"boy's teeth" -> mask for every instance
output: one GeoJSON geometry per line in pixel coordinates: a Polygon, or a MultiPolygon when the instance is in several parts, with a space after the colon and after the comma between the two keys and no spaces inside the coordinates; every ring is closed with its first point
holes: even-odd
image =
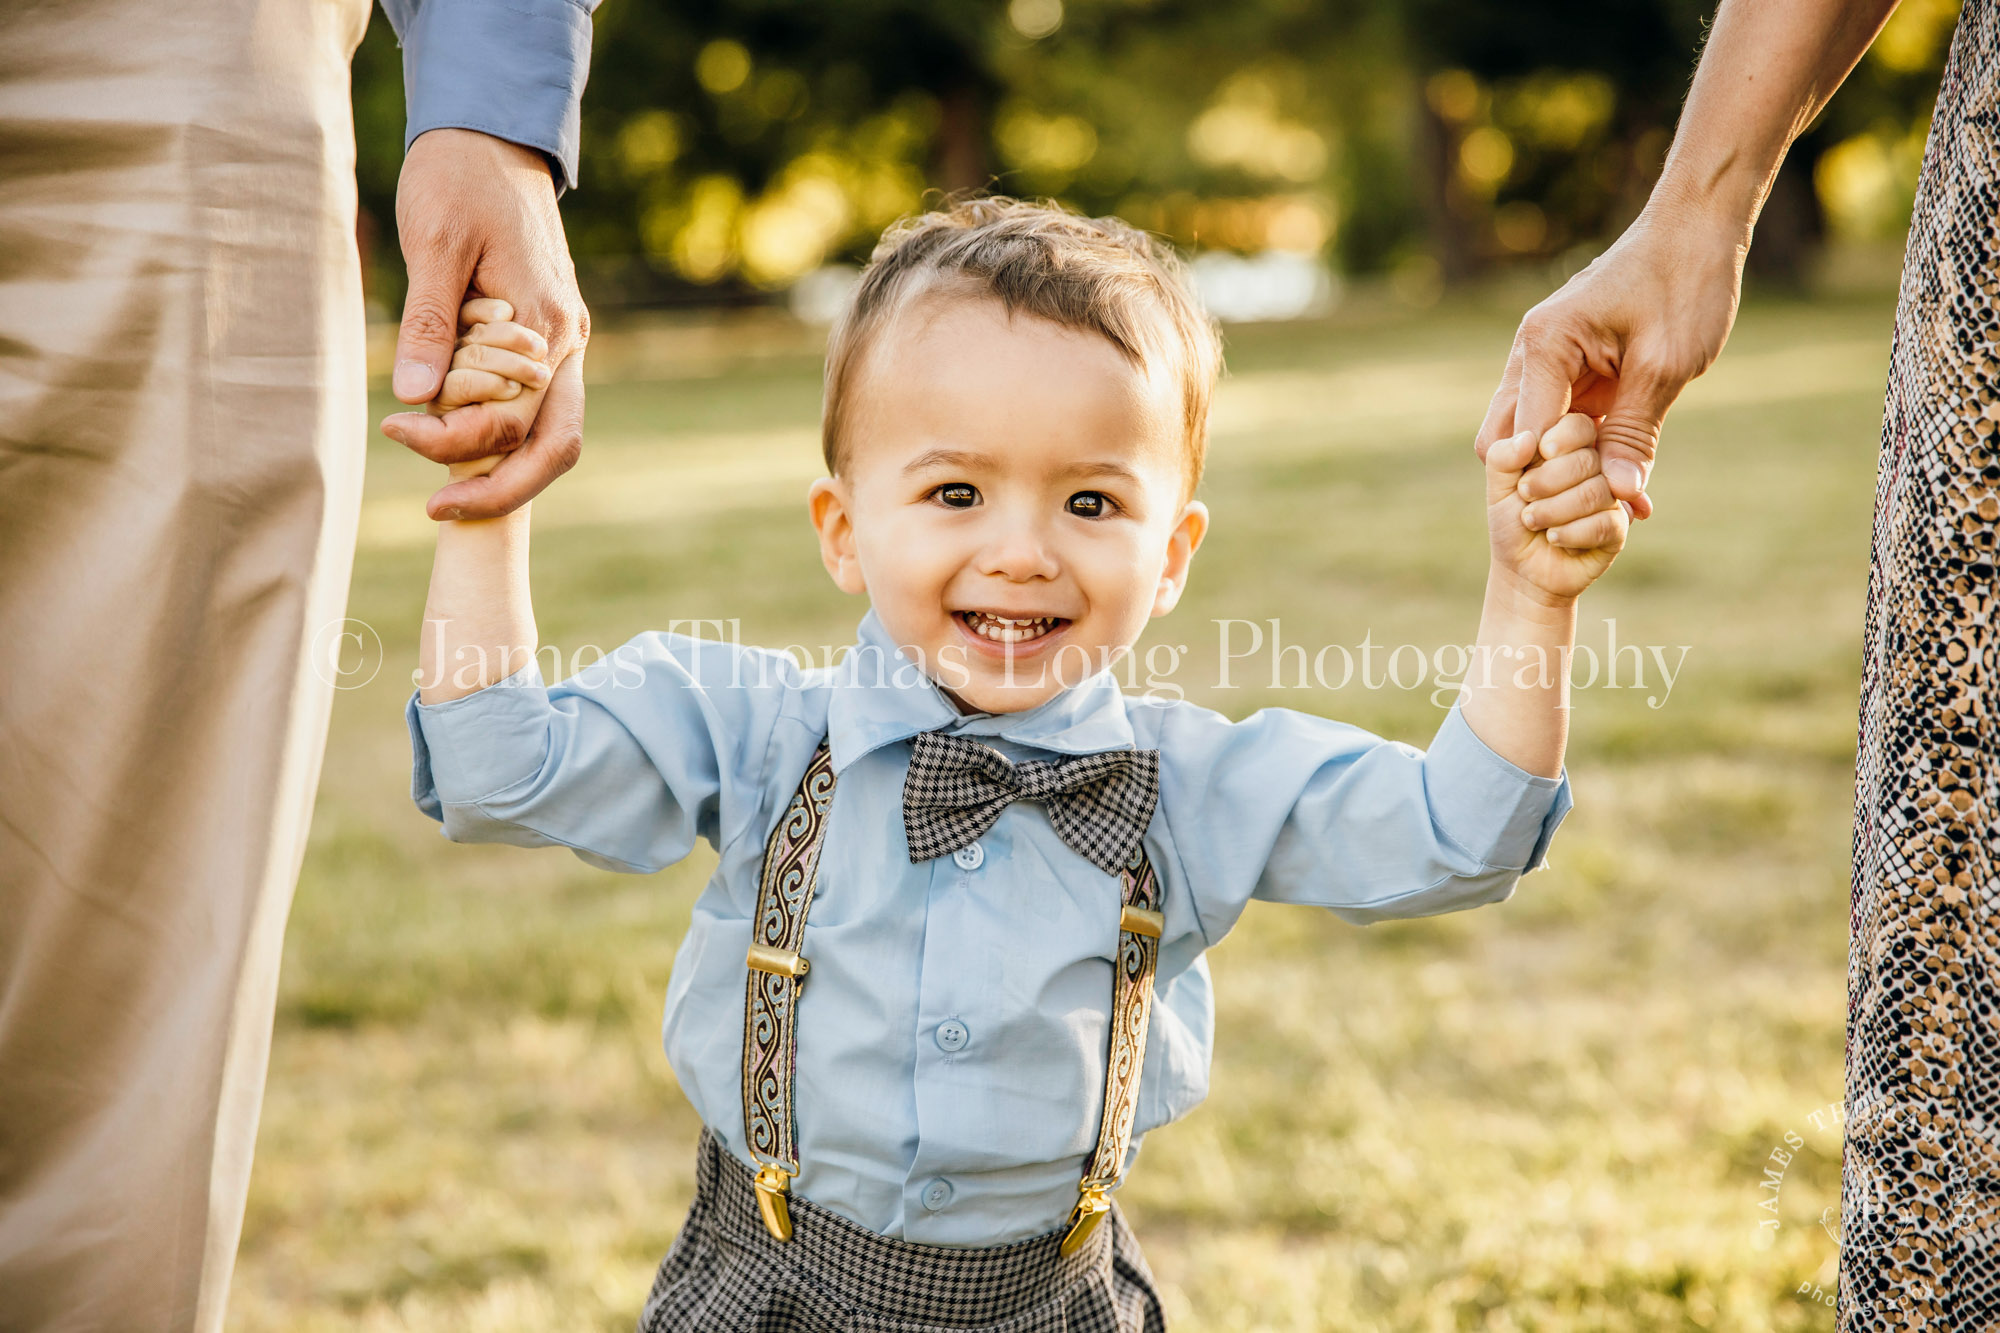
{"type": "Polygon", "coordinates": [[[1052,630],[1057,622],[1056,617],[1010,618],[978,612],[966,612],[965,617],[968,626],[981,636],[1000,643],[1017,643],[1040,637],[1052,630]]]}

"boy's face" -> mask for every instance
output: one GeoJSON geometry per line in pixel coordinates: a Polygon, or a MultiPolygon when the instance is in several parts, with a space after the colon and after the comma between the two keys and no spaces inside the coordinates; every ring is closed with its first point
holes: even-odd
{"type": "Polygon", "coordinates": [[[927,298],[908,309],[870,345],[852,383],[841,476],[816,482],[809,500],[827,568],[843,591],[868,594],[885,629],[962,707],[995,714],[1029,709],[1113,663],[1138,639],[1148,619],[1174,607],[1207,524],[1206,507],[1182,500],[1187,477],[1178,386],[1165,375],[1147,377],[1103,337],[1008,311],[996,300],[927,298]]]}

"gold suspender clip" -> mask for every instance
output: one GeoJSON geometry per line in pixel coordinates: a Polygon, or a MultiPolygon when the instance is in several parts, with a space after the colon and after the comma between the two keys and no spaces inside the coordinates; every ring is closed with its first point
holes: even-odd
{"type": "Polygon", "coordinates": [[[772,974],[803,979],[810,970],[810,963],[797,952],[760,944],[751,944],[746,961],[750,968],[772,974]]]}
{"type": "Polygon", "coordinates": [[[762,1162],[754,1180],[755,1192],[761,1216],[772,1236],[779,1242],[788,1242],[792,1235],[792,1227],[787,1201],[790,1179],[796,1172],[787,1170],[776,1162],[762,1162]]]}
{"type": "Polygon", "coordinates": [[[1122,931],[1158,939],[1163,936],[1164,916],[1160,911],[1127,905],[1122,910],[1120,927],[1122,931]]]}
{"type": "Polygon", "coordinates": [[[1080,1186],[1080,1196],[1071,1214],[1071,1226],[1060,1246],[1061,1255],[1068,1258],[1084,1245],[1111,1207],[1106,1183],[1087,1181],[1080,1186]]]}

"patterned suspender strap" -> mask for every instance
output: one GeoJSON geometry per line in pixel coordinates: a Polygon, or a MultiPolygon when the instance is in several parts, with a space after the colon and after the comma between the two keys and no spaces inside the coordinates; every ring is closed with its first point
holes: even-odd
{"type": "Polygon", "coordinates": [[[818,863],[835,785],[829,746],[823,741],[815,752],[784,815],[767,842],[756,915],[748,957],[742,1073],[742,1094],[747,1146],[760,1165],[754,1181],[760,1213],[771,1234],[782,1243],[793,1234],[786,1195],[799,1169],[793,1094],[796,1064],[796,1007],[810,964],[800,953],[806,919],[816,887],[818,863]]]}
{"type": "Polygon", "coordinates": [[[1121,871],[1123,909],[1114,978],[1103,1109],[1097,1147],[1086,1166],[1061,1252],[1065,1257],[1079,1250],[1111,1208],[1109,1193],[1119,1181],[1131,1139],[1148,1033],[1158,949],[1165,919],[1159,909],[1160,888],[1153,867],[1141,845],[1121,871]]]}

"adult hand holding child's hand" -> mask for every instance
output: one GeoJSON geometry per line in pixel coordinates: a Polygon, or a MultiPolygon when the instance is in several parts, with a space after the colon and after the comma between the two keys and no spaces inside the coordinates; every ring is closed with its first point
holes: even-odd
{"type": "MultiPolygon", "coordinates": [[[[427,414],[439,418],[486,403],[516,403],[530,418],[537,411],[552,379],[547,342],[537,332],[514,321],[514,308],[503,299],[480,297],[465,302],[456,318],[460,336],[440,391],[426,407],[427,414]]],[[[496,453],[447,464],[451,483],[489,475],[506,455],[496,453]]],[[[433,496],[434,517],[459,517],[447,507],[445,512],[434,512],[439,500],[433,496]]]]}
{"type": "Polygon", "coordinates": [[[1554,602],[1575,598],[1607,569],[1626,541],[1630,519],[1603,474],[1594,419],[1581,413],[1570,413],[1537,440],[1533,433],[1525,431],[1492,444],[1485,456],[1489,533],[1494,562],[1554,602]]]}
{"type": "MultiPolygon", "coordinates": [[[[484,482],[513,455],[493,454],[449,462],[451,482],[431,503],[432,516],[453,521],[441,523],[420,651],[419,695],[428,705],[452,700],[488,687],[532,659],[537,639],[528,587],[528,509],[524,503],[499,514],[461,514],[448,502],[452,491],[484,482]]],[[[454,417],[518,403],[532,413],[554,378],[546,359],[550,349],[540,334],[516,321],[513,306],[497,298],[476,298],[462,304],[455,322],[461,334],[425,419],[447,427],[454,417]]]]}
{"type": "Polygon", "coordinates": [[[579,296],[547,162],[541,153],[474,131],[440,128],[423,133],[409,147],[398,186],[397,225],[410,276],[394,377],[396,395],[410,405],[432,403],[444,387],[456,332],[453,314],[469,293],[506,293],[521,324],[546,339],[546,359],[556,367],[553,377],[531,397],[481,400],[446,418],[422,411],[394,413],[381,424],[385,434],[434,462],[449,464],[500,455],[487,474],[454,481],[431,497],[426,511],[435,519],[495,517],[519,508],[575,463],[580,452],[583,411],[582,352],[589,333],[588,314],[579,296]]]}

